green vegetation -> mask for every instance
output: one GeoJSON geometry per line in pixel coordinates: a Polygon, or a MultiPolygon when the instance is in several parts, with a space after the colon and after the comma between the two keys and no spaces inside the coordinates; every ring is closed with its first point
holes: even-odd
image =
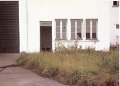
{"type": "Polygon", "coordinates": [[[112,51],[108,52],[96,51],[88,49],[89,50],[73,49],[69,49],[71,50],[66,49],[61,51],[58,51],[54,53],[47,52],[35,53],[30,54],[26,53],[21,54],[20,58],[17,61],[19,65],[29,69],[36,72],[44,77],[54,78],[55,79],[65,84],[73,85],[78,86],[118,86],[119,70],[119,52],[118,47],[116,48],[110,50],[112,51]]]}

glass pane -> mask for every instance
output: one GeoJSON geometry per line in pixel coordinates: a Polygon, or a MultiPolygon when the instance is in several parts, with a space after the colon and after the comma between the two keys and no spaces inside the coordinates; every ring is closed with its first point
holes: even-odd
{"type": "Polygon", "coordinates": [[[73,27],[75,26],[71,27],[71,32],[75,32],[75,27],[73,27]]]}
{"type": "Polygon", "coordinates": [[[66,32],[66,28],[68,27],[66,27],[67,21],[68,20],[64,19],[62,21],[62,32],[66,32]]]}
{"type": "Polygon", "coordinates": [[[96,38],[96,33],[92,33],[92,38],[96,38]]]}
{"type": "Polygon", "coordinates": [[[56,26],[60,26],[60,19],[56,19],[56,26]]]}
{"type": "Polygon", "coordinates": [[[86,19],[86,33],[90,33],[90,19],[86,19]]]}
{"type": "Polygon", "coordinates": [[[81,33],[77,33],[77,39],[81,39],[82,37],[81,38],[82,34],[81,33]]]}
{"type": "Polygon", "coordinates": [[[62,32],[66,32],[66,27],[63,27],[62,30],[62,32]]]}
{"type": "Polygon", "coordinates": [[[67,21],[68,20],[64,19],[62,21],[62,27],[66,27],[67,21]]]}
{"type": "Polygon", "coordinates": [[[77,28],[77,33],[81,33],[81,28],[77,28]]]}
{"type": "Polygon", "coordinates": [[[75,33],[71,33],[71,39],[75,39],[75,33]]]}
{"type": "Polygon", "coordinates": [[[93,19],[92,22],[92,33],[96,33],[97,25],[97,19],[93,19]]]}
{"type": "Polygon", "coordinates": [[[56,33],[56,39],[60,39],[60,33],[56,33]]]}
{"type": "Polygon", "coordinates": [[[116,29],[119,29],[119,24],[116,24],[116,29]]]}
{"type": "Polygon", "coordinates": [[[81,27],[82,23],[82,19],[76,20],[77,22],[77,27],[81,27]]]}
{"type": "Polygon", "coordinates": [[[56,27],[56,32],[60,32],[60,27],[56,27]]]}
{"type": "Polygon", "coordinates": [[[81,22],[79,23],[77,23],[77,32],[80,33],[82,28],[81,27],[81,22]]]}
{"type": "Polygon", "coordinates": [[[65,32],[63,33],[62,34],[62,39],[66,39],[66,32],[65,32]]]}
{"type": "Polygon", "coordinates": [[[81,31],[82,23],[81,25],[82,21],[81,20],[77,20],[77,32],[80,33],[81,31]]]}
{"type": "Polygon", "coordinates": [[[71,19],[71,27],[74,26],[75,26],[75,20],[71,19]]]}
{"type": "Polygon", "coordinates": [[[90,33],[86,33],[86,39],[90,39],[90,33]]]}

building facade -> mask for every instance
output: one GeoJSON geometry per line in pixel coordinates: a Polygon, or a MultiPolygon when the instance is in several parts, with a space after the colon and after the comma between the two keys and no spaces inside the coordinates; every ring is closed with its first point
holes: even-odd
{"type": "MultiPolygon", "coordinates": [[[[92,48],[96,50],[98,50],[109,51],[110,47],[110,44],[120,43],[119,42],[119,1],[99,1],[101,0],[96,1],[92,1],[74,0],[42,0],[26,0],[10,1],[12,0],[2,1],[0,0],[0,6],[2,6],[2,8],[0,11],[2,19],[0,21],[1,22],[4,20],[9,23],[9,20],[14,22],[11,24],[1,23],[1,27],[0,29],[4,26],[8,25],[7,30],[12,29],[8,27],[11,25],[14,27],[18,27],[18,31],[14,33],[20,33],[16,36],[17,38],[13,41],[7,41],[8,44],[9,43],[7,46],[0,46],[1,48],[0,52],[7,52],[11,51],[16,52],[14,51],[20,52],[24,52],[22,51],[29,52],[52,51],[60,47],[67,47],[65,48],[75,47],[84,49],[88,48],[92,48]],[[6,17],[2,17],[2,11],[4,14],[4,10],[8,11],[9,10],[10,12],[6,12],[6,17]],[[11,42],[13,47],[8,48],[11,42]],[[13,3],[14,5],[16,9],[12,9],[13,3]],[[17,25],[17,26],[16,25],[16,21],[19,21],[17,25]],[[14,15],[14,19],[11,19],[13,15],[14,15]],[[14,10],[19,10],[19,12],[18,12],[14,10]],[[15,46],[15,43],[17,43],[17,46],[15,46]],[[9,7],[11,8],[11,12],[10,10],[9,7]],[[9,13],[9,17],[7,14],[9,13]],[[10,17],[8,21],[7,19],[10,17]],[[14,4],[17,3],[17,5],[14,4]]],[[[15,39],[10,35],[9,35],[5,38],[7,39],[11,37],[11,39],[15,39]]],[[[3,42],[3,45],[6,41],[2,42],[1,40],[1,45],[3,42]]],[[[6,32],[5,34],[9,33],[10,31],[6,32]]],[[[3,30],[1,30],[1,33],[3,33],[3,30]]],[[[13,34],[13,31],[10,32],[13,34]]],[[[1,37],[1,39],[3,38],[5,37],[1,37]]]]}

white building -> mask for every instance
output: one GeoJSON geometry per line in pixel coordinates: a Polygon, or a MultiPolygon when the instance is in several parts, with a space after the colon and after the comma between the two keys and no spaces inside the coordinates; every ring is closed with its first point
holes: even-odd
{"type": "MultiPolygon", "coordinates": [[[[5,20],[9,23],[1,23],[0,27],[1,31],[0,33],[3,33],[3,26],[7,26],[7,30],[11,29],[9,28],[10,24],[13,26],[19,27],[17,31],[19,31],[14,33],[14,37],[10,35],[7,36],[6,39],[2,39],[4,36],[0,38],[5,41],[0,41],[1,46],[0,47],[0,52],[23,52],[21,51],[30,52],[39,52],[43,50],[55,50],[57,47],[62,46],[69,47],[74,46],[78,46],[76,47],[84,49],[87,48],[93,48],[96,50],[101,50],[108,51],[110,48],[110,44],[113,44],[118,43],[119,31],[119,1],[94,1],[74,0],[21,0],[17,1],[13,0],[18,3],[15,5],[17,3],[14,3],[14,8],[12,7],[13,5],[11,0],[7,1],[0,0],[0,5],[2,8],[0,6],[0,12],[4,14],[4,10],[8,10],[6,12],[7,17],[3,17],[0,21],[1,22],[5,20]],[[14,22],[12,24],[8,21],[16,21],[16,19],[20,22],[16,25],[16,23],[14,22]],[[6,46],[4,44],[7,42],[4,40],[8,40],[6,46]],[[17,38],[15,33],[20,33],[17,36],[17,38]],[[17,39],[13,40],[12,40],[15,36],[16,38],[17,39]],[[11,16],[7,16],[8,12],[11,16]],[[13,19],[12,19],[12,15],[15,15],[13,19]],[[10,42],[7,38],[11,38],[10,42]],[[19,12],[15,10],[17,10],[18,8],[19,12]],[[18,15],[20,17],[17,19],[18,15]]],[[[5,35],[6,34],[11,31],[6,31],[5,35]]],[[[0,17],[4,15],[0,14],[0,17]]],[[[10,32],[13,33],[13,31],[10,32]]]]}

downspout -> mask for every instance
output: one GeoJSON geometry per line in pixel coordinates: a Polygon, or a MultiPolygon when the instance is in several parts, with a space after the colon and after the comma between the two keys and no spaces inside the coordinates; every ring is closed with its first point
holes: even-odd
{"type": "Polygon", "coordinates": [[[26,22],[27,26],[26,24],[27,32],[27,53],[28,51],[28,7],[27,0],[26,1],[26,22]]]}

